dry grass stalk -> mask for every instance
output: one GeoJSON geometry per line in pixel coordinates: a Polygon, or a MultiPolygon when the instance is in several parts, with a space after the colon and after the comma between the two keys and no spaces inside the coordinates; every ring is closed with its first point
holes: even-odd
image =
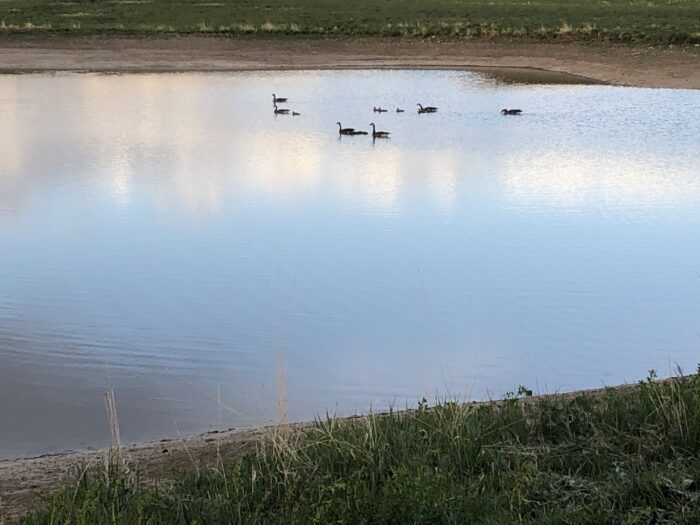
{"type": "Polygon", "coordinates": [[[112,438],[113,445],[116,449],[118,456],[121,452],[121,443],[120,430],[116,405],[115,397],[113,389],[109,389],[105,394],[105,402],[109,425],[112,438]]]}

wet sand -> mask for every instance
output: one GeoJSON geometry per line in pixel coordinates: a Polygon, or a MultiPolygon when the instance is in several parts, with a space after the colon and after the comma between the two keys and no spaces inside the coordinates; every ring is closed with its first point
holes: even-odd
{"type": "Polygon", "coordinates": [[[228,38],[212,36],[188,36],[155,38],[34,36],[0,37],[0,73],[17,73],[66,71],[85,72],[152,72],[314,69],[410,68],[491,71],[506,77],[514,73],[519,81],[597,82],[625,86],[668,88],[700,88],[700,47],[650,48],[603,44],[582,44],[462,42],[445,42],[393,39],[272,39],[228,38]]]}

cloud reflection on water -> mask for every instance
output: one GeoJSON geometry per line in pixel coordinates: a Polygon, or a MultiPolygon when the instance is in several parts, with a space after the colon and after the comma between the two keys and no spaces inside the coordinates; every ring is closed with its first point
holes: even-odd
{"type": "MultiPolygon", "coordinates": [[[[0,386],[19,395],[26,387],[28,410],[52,428],[53,448],[74,447],[75,433],[56,416],[72,412],[82,396],[92,396],[85,435],[109,438],[103,420],[96,420],[107,378],[117,390],[127,440],[172,435],[172,419],[187,433],[208,429],[216,413],[211,394],[218,391],[243,417],[230,415],[229,425],[264,424],[276,410],[274,395],[276,357],[283,348],[291,417],[309,418],[329,408],[345,413],[447,391],[459,395],[500,394],[519,384],[573,387],[634,378],[661,361],[695,359],[698,305],[692,266],[700,266],[700,209],[698,92],[581,87],[501,85],[461,72],[356,71],[224,74],[0,76],[0,312],[0,368],[13,371],[13,383],[0,386]],[[369,136],[338,138],[336,122],[365,129],[372,119],[393,138],[373,143],[369,136]],[[272,90],[288,97],[301,117],[274,117],[269,99],[272,90]],[[418,115],[410,109],[417,100],[440,106],[436,115],[418,115]],[[525,107],[523,118],[504,118],[497,112],[505,105],[525,107]],[[406,107],[407,113],[372,114],[372,105],[406,107]]],[[[9,438],[0,434],[0,453],[23,453],[21,434],[35,427],[28,423],[9,438]]],[[[0,429],[18,410],[0,406],[0,429]]]]}
{"type": "MultiPolygon", "coordinates": [[[[215,83],[205,75],[72,76],[62,74],[51,78],[51,101],[61,101],[51,106],[52,119],[37,130],[36,121],[46,117],[47,104],[27,107],[28,101],[48,96],[45,84],[37,77],[3,78],[3,140],[0,144],[0,184],[4,210],[22,211],[17,203],[42,186],[35,184],[37,176],[51,185],[105,183],[111,189],[116,206],[126,207],[135,183],[148,190],[157,206],[172,207],[174,196],[185,215],[215,214],[229,194],[243,187],[292,202],[322,187],[335,199],[354,199],[363,194],[366,204],[394,215],[401,212],[403,190],[418,191],[431,196],[438,208],[447,215],[460,198],[457,180],[474,161],[457,143],[427,150],[390,142],[353,150],[352,155],[341,151],[340,142],[330,143],[335,128],[312,117],[269,119],[269,110],[258,85],[245,78],[218,78],[215,83]],[[407,181],[415,173],[426,174],[418,180],[407,181]]],[[[494,182],[503,185],[505,198],[556,207],[585,204],[586,199],[620,204],[631,203],[674,207],[681,201],[692,202],[696,197],[697,185],[690,175],[697,166],[684,166],[674,178],[662,173],[666,160],[655,161],[655,151],[647,151],[642,159],[613,152],[614,157],[591,158],[586,141],[572,149],[562,149],[557,139],[539,146],[533,155],[530,142],[504,140],[499,157],[490,159],[494,167],[502,164],[505,176],[497,176],[494,182]]],[[[323,84],[318,74],[295,78],[299,86],[323,84]]],[[[466,83],[484,105],[483,79],[477,88],[466,83]]],[[[394,134],[405,133],[416,131],[405,127],[394,134]]],[[[362,138],[343,138],[347,141],[361,142],[362,138]]],[[[304,115],[313,115],[313,106],[304,115]]],[[[481,122],[469,127],[479,129],[481,122]]]]}
{"type": "Polygon", "coordinates": [[[619,152],[610,157],[591,156],[584,151],[555,151],[534,157],[524,152],[509,156],[505,171],[504,184],[507,199],[514,205],[527,206],[541,209],[549,207],[565,210],[599,207],[620,206],[626,207],[632,212],[645,213],[652,207],[657,214],[660,208],[665,208],[675,214],[684,208],[696,206],[700,199],[700,163],[690,164],[681,163],[670,166],[663,160],[657,159],[651,152],[642,158],[619,152]]]}

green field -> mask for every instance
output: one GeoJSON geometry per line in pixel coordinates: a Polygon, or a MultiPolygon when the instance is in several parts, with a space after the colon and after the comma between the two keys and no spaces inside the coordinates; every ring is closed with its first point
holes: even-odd
{"type": "Polygon", "coordinates": [[[144,0],[80,0],[74,1],[0,0],[0,32],[8,33],[45,31],[90,34],[110,32],[143,34],[160,33],[215,33],[231,35],[261,35],[280,34],[344,36],[429,37],[460,39],[519,39],[633,42],[655,44],[700,44],[700,0],[535,0],[531,1],[441,0],[207,0],[196,1],[144,0]]]}
{"type": "Polygon", "coordinates": [[[582,394],[523,401],[529,393],[524,387],[505,402],[475,407],[451,402],[428,408],[423,401],[418,410],[349,420],[325,419],[309,430],[272,430],[256,452],[195,473],[176,474],[174,485],[146,483],[139,477],[138,466],[101,468],[66,483],[66,490],[47,501],[44,508],[21,520],[23,524],[282,524],[502,524],[519,523],[546,524],[700,524],[700,375],[656,383],[653,376],[631,389],[609,390],[597,395],[582,394]]]}

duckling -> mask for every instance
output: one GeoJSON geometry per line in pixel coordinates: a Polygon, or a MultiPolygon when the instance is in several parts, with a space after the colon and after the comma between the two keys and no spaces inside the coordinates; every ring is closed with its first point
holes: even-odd
{"type": "Polygon", "coordinates": [[[375,124],[370,122],[370,126],[371,125],[373,130],[372,133],[373,138],[389,138],[390,133],[385,131],[376,131],[375,124]]]}
{"type": "Polygon", "coordinates": [[[404,111],[403,109],[397,108],[396,109],[396,113],[403,113],[404,111]]]}
{"type": "Polygon", "coordinates": [[[502,109],[501,112],[502,115],[520,115],[522,112],[522,110],[520,109],[502,109]]]}
{"type": "Polygon", "coordinates": [[[429,106],[423,107],[419,102],[418,104],[419,108],[418,113],[434,113],[438,111],[438,107],[429,106]]]}
{"type": "Polygon", "coordinates": [[[279,109],[275,103],[273,103],[274,109],[274,113],[275,115],[280,114],[285,115],[290,113],[289,109],[280,108],[279,109]]]}
{"type": "Polygon", "coordinates": [[[350,134],[353,135],[368,135],[368,132],[359,130],[355,130],[350,134]]]}
{"type": "Polygon", "coordinates": [[[341,122],[337,122],[337,123],[339,127],[339,134],[342,135],[351,135],[355,134],[355,129],[353,128],[342,128],[341,122]]]}
{"type": "Polygon", "coordinates": [[[273,103],[278,103],[276,102],[283,103],[284,103],[288,101],[288,99],[286,98],[280,97],[276,97],[276,96],[273,92],[272,97],[273,95],[273,103]]]}
{"type": "Polygon", "coordinates": [[[292,116],[300,116],[301,114],[301,113],[294,111],[292,111],[292,116]]]}
{"type": "Polygon", "coordinates": [[[376,112],[380,112],[378,113],[385,112],[389,111],[380,107],[373,107],[373,111],[376,112]]]}

